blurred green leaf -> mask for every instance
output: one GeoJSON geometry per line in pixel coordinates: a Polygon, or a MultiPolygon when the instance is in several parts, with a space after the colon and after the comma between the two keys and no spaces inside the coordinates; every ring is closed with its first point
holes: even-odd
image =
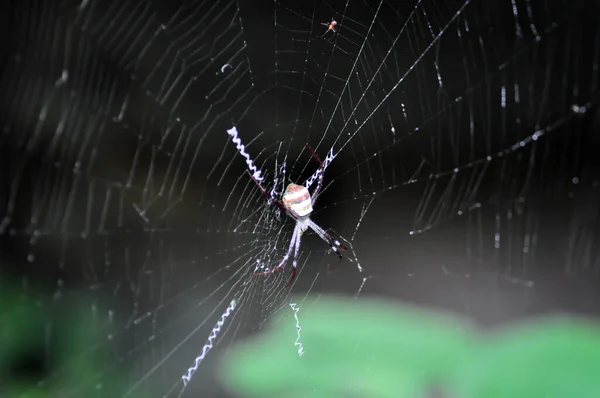
{"type": "Polygon", "coordinates": [[[243,396],[380,397],[418,398],[426,396],[434,386],[457,398],[600,398],[600,328],[597,324],[567,317],[544,318],[511,327],[492,333],[477,332],[469,323],[459,317],[427,311],[410,306],[378,300],[355,300],[320,297],[317,305],[309,308],[305,303],[298,315],[302,327],[300,340],[306,352],[299,358],[297,353],[295,321],[291,310],[263,333],[234,347],[222,361],[221,377],[231,390],[243,396]]]}
{"type": "Polygon", "coordinates": [[[40,397],[63,396],[109,397],[120,396],[125,385],[119,376],[118,366],[110,365],[105,337],[96,321],[89,314],[89,309],[77,304],[64,303],[59,307],[56,302],[44,296],[36,300],[9,286],[0,284],[0,368],[0,396],[4,398],[19,397],[35,398],[40,397]]]}
{"type": "Polygon", "coordinates": [[[304,355],[299,358],[294,345],[296,330],[291,310],[267,332],[238,346],[223,362],[222,374],[228,386],[240,394],[256,396],[289,396],[292,392],[300,397],[306,394],[319,397],[354,396],[383,397],[418,397],[438,379],[467,358],[473,337],[469,323],[462,319],[405,305],[391,304],[382,300],[350,300],[346,298],[321,298],[317,305],[308,310],[303,307],[298,314],[302,328],[300,340],[306,349],[304,355]]]}
{"type": "Polygon", "coordinates": [[[36,308],[33,302],[24,297],[20,298],[12,294],[8,289],[4,289],[0,285],[0,303],[2,303],[2,308],[0,312],[0,369],[7,363],[11,362],[22,350],[23,345],[32,343],[36,334],[36,330],[43,325],[40,321],[40,310],[36,308]]]}
{"type": "Polygon", "coordinates": [[[598,325],[564,317],[553,317],[517,326],[495,333],[483,342],[469,362],[452,375],[448,381],[449,387],[456,396],[463,398],[504,398],[508,397],[531,398],[600,398],[600,329],[598,325]]]}

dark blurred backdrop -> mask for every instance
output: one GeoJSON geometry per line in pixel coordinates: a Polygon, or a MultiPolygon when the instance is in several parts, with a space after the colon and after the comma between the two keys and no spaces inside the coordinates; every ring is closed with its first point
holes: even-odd
{"type": "MultiPolygon", "coordinates": [[[[276,258],[286,248],[292,223],[280,224],[245,173],[246,166],[225,131],[235,123],[252,156],[272,180],[275,160],[287,157],[291,181],[304,181],[317,167],[304,146],[309,142],[324,158],[329,148],[342,149],[325,174],[326,188],[315,209],[314,221],[349,240],[364,272],[347,260],[330,272],[337,259],[314,234],[303,238],[303,269],[292,291],[339,292],[354,297],[378,295],[461,312],[488,326],[555,310],[595,316],[600,312],[598,222],[600,199],[598,83],[600,59],[599,5],[593,1],[362,2],[236,2],[5,1],[2,6],[3,47],[0,92],[0,275],[5,291],[32,298],[43,315],[37,334],[39,358],[33,355],[34,380],[55,380],[78,353],[102,353],[102,365],[92,371],[91,384],[100,397],[110,378],[119,377],[125,386],[113,393],[167,394],[190,364],[230,299],[243,291],[245,301],[225,339],[215,350],[226,350],[229,341],[259,330],[285,300],[283,292],[258,284],[244,292],[240,287],[252,272],[236,272],[269,251],[276,258]],[[74,325],[61,318],[71,312],[93,323],[91,338],[60,361],[51,347],[64,346],[74,325]],[[339,37],[319,38],[332,18],[339,22],[339,37]]],[[[224,394],[214,379],[214,358],[209,356],[190,391],[224,394]]],[[[67,391],[76,396],[90,385],[79,385],[67,391]]]]}

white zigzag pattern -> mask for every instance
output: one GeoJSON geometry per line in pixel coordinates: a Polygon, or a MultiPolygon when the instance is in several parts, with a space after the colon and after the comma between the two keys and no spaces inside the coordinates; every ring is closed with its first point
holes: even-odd
{"type": "Polygon", "coordinates": [[[320,175],[327,167],[336,156],[333,152],[333,147],[332,147],[323,162],[323,168],[318,168],[316,172],[308,179],[306,180],[305,185],[306,188],[310,188],[313,183],[318,179],[320,175]]]}
{"type": "Polygon", "coordinates": [[[249,170],[253,172],[253,176],[257,181],[261,181],[264,179],[261,175],[261,171],[257,168],[252,160],[249,155],[245,150],[245,146],[242,143],[240,138],[238,138],[238,132],[235,126],[227,130],[228,135],[230,135],[234,144],[235,144],[238,151],[246,160],[249,170]]]}
{"type": "Polygon", "coordinates": [[[304,348],[301,342],[299,341],[301,336],[300,335],[301,329],[302,329],[299,323],[298,314],[299,308],[298,308],[296,303],[289,303],[290,306],[294,312],[294,316],[296,321],[297,334],[297,338],[294,345],[299,347],[298,348],[298,355],[301,356],[304,354],[304,348]]]}
{"type": "Polygon", "coordinates": [[[230,304],[217,323],[209,335],[207,343],[203,346],[201,354],[196,358],[193,366],[188,369],[186,374],[182,376],[182,378],[185,387],[188,384],[199,365],[205,357],[209,351],[213,348],[213,341],[217,336],[221,329],[224,324],[225,319],[228,317],[235,308],[237,304],[235,299],[230,302],[230,304]]]}

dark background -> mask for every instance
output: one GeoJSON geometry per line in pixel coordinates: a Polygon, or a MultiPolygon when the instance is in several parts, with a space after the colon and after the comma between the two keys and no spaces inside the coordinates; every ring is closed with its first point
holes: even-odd
{"type": "Polygon", "coordinates": [[[34,298],[43,315],[38,342],[40,355],[27,360],[34,379],[51,383],[64,373],[64,358],[58,359],[50,347],[65,347],[74,326],[61,317],[77,308],[93,326],[90,341],[66,357],[89,353],[101,355],[90,382],[75,383],[68,391],[79,397],[89,388],[104,397],[110,380],[120,379],[125,387],[115,387],[115,397],[130,392],[159,397],[177,385],[230,300],[235,297],[242,302],[224,337],[201,366],[187,392],[224,393],[214,380],[215,360],[236,339],[257,331],[286,304],[288,270],[262,281],[251,277],[256,260],[277,262],[287,247],[293,223],[280,221],[245,173],[246,165],[225,132],[233,123],[271,188],[275,166],[286,160],[288,181],[303,182],[318,166],[305,149],[307,142],[324,158],[331,146],[338,155],[325,174],[325,186],[312,219],[352,242],[347,257],[361,262],[363,274],[347,259],[335,268],[337,259],[315,235],[304,236],[301,271],[291,293],[340,293],[357,298],[376,295],[457,311],[489,327],[542,313],[559,311],[596,316],[600,309],[597,219],[600,196],[598,160],[600,31],[597,25],[598,4],[582,1],[459,1],[317,2],[149,2],[137,1],[43,2],[33,1],[4,2],[1,25],[5,28],[1,86],[0,185],[0,276],[7,290],[34,298]],[[321,36],[332,18],[338,22],[338,35],[321,36]]]}

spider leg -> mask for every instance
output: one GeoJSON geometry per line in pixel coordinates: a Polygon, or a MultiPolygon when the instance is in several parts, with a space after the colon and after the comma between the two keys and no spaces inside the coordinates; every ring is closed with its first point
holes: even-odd
{"type": "Polygon", "coordinates": [[[296,248],[295,253],[293,271],[291,280],[295,279],[296,271],[296,265],[298,249],[297,246],[298,241],[298,237],[300,233],[300,227],[296,226],[293,232],[289,247],[280,264],[276,267],[268,271],[253,274],[253,276],[262,276],[274,273],[280,269],[285,265],[289,258],[292,251],[292,249],[296,248]]]}
{"type": "Polygon", "coordinates": [[[312,41],[317,39],[324,38],[329,32],[329,30],[325,31],[322,35],[315,37],[317,38],[310,40],[312,41]]]}
{"type": "Polygon", "coordinates": [[[319,157],[315,152],[310,145],[307,144],[306,146],[322,167],[324,167],[324,165],[320,158],[319,157]]]}
{"type": "Polygon", "coordinates": [[[319,163],[321,166],[321,172],[319,175],[317,183],[317,187],[315,189],[312,194],[312,204],[314,205],[322,187],[323,180],[324,176],[324,165],[320,158],[319,157],[315,152],[310,145],[307,144],[307,148],[309,149],[313,156],[319,163]]]}
{"type": "Polygon", "coordinates": [[[272,200],[274,204],[278,206],[282,210],[286,211],[286,209],[283,203],[282,203],[271,195],[271,194],[264,189],[258,180],[256,180],[254,176],[249,172],[251,171],[246,170],[252,179],[261,190],[263,194],[271,200],[272,200]]]}
{"type": "Polygon", "coordinates": [[[321,239],[328,243],[333,251],[337,254],[339,259],[338,264],[343,258],[341,251],[345,251],[348,250],[339,240],[335,239],[328,233],[319,226],[313,221],[309,219],[308,225],[321,239]]]}
{"type": "Polygon", "coordinates": [[[291,285],[296,276],[297,266],[297,260],[298,262],[300,244],[301,244],[302,231],[298,231],[298,233],[296,234],[293,264],[291,277],[288,283],[285,287],[286,288],[291,285]]]}

